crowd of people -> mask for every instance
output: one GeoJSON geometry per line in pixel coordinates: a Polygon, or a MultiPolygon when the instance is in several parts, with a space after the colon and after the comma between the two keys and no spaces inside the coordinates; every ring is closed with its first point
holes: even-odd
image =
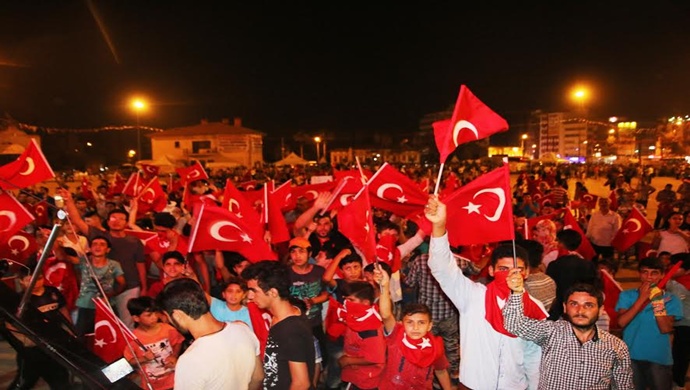
{"type": "MultiPolygon", "coordinates": [[[[340,232],[336,212],[326,212],[331,193],[298,197],[292,210],[282,210],[291,238],[272,246],[279,260],[251,262],[239,253],[224,251],[191,251],[189,240],[195,223],[194,206],[183,202],[195,198],[221,205],[225,180],[239,188],[247,181],[254,187],[291,180],[294,188],[332,173],[332,167],[293,167],[220,171],[181,187],[167,181],[165,211],[141,213],[135,198],[112,190],[114,183],[104,180],[74,189],[62,184],[52,195],[46,187],[18,191],[17,200],[28,208],[45,201],[53,212],[62,206],[67,213],[40,279],[33,288],[31,304],[73,328],[76,335],[86,341],[95,331],[96,297],[107,299],[124,325],[131,329],[143,347],[126,348],[121,353],[137,370],[142,386],[157,389],[344,389],[459,389],[683,389],[690,355],[690,180],[676,189],[670,184],[658,190],[650,185],[655,172],[636,166],[536,166],[519,174],[512,189],[515,241],[455,247],[448,244],[444,192],[460,188],[499,164],[460,163],[443,172],[440,196],[431,195],[423,216],[431,227],[375,207],[373,214],[377,241],[384,250],[369,259],[340,232]],[[658,204],[653,233],[627,251],[618,251],[611,243],[634,208],[646,215],[650,198],[658,204]],[[637,266],[641,287],[621,292],[614,298],[608,289],[620,265],[637,266]],[[585,177],[603,181],[611,191],[592,204],[585,177]],[[569,226],[564,213],[571,213],[580,229],[569,226]],[[591,244],[592,253],[582,251],[583,243],[591,244]],[[142,241],[140,232],[156,233],[142,241]],[[198,197],[185,197],[186,190],[198,197]]],[[[70,379],[64,370],[26,342],[18,352],[18,371],[12,389],[31,388],[41,376],[54,388],[69,388],[70,379]]],[[[400,171],[432,193],[436,172],[421,166],[399,166],[400,171]]],[[[35,238],[40,253],[55,219],[25,227],[35,238]]],[[[28,287],[29,270],[23,270],[18,279],[20,287],[28,287]]],[[[32,270],[38,252],[23,261],[32,270]]],[[[677,167],[679,178],[685,177],[684,167],[677,167]]]]}

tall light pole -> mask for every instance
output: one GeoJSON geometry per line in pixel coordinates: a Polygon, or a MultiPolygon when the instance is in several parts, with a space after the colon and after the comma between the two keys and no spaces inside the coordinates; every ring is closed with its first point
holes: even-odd
{"type": "Polygon", "coordinates": [[[141,113],[147,110],[148,106],[145,100],[141,98],[132,98],[130,105],[136,116],[137,134],[137,154],[141,160],[142,157],[141,150],[141,138],[140,115],[141,113]]]}
{"type": "Polygon", "coordinates": [[[320,144],[322,140],[323,139],[319,136],[315,136],[313,139],[316,145],[316,153],[317,157],[316,159],[318,164],[320,160],[320,144]]]}
{"type": "Polygon", "coordinates": [[[528,135],[526,134],[522,134],[521,138],[522,144],[521,142],[522,154],[523,159],[525,156],[525,143],[528,138],[528,135]]]}

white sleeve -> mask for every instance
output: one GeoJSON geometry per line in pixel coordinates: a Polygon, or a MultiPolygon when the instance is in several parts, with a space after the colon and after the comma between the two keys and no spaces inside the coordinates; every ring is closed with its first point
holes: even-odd
{"type": "Polygon", "coordinates": [[[458,265],[450,249],[447,233],[440,237],[432,237],[430,241],[430,245],[428,265],[435,279],[438,281],[441,288],[448,297],[461,312],[465,310],[468,304],[474,298],[481,299],[486,288],[483,284],[473,282],[463,275],[462,271],[458,265]]]}

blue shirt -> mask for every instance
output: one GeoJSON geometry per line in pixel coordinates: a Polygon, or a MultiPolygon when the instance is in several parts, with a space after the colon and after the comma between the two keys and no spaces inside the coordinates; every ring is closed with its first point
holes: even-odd
{"type": "Polygon", "coordinates": [[[253,329],[248,309],[246,306],[242,306],[240,310],[234,311],[230,310],[227,305],[225,301],[212,297],[211,300],[210,310],[213,317],[222,322],[228,322],[239,321],[243,322],[249,326],[253,332],[253,329]]]}
{"type": "MultiPolygon", "coordinates": [[[[628,346],[632,360],[648,361],[654,363],[662,365],[673,365],[673,360],[671,350],[670,334],[662,334],[659,329],[653,313],[651,304],[647,304],[631,321],[623,330],[623,340],[628,346]]],[[[683,317],[682,307],[680,301],[675,295],[665,292],[664,295],[664,301],[667,315],[675,317],[677,320],[683,317]]],[[[638,298],[640,292],[636,289],[632,289],[621,292],[616,307],[617,312],[623,309],[629,309],[638,298]]]]}

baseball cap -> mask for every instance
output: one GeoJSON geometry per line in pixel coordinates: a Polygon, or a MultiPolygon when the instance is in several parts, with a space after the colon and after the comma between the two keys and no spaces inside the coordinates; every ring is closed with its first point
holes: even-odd
{"type": "Polygon", "coordinates": [[[294,247],[299,247],[305,249],[307,249],[311,247],[311,245],[309,241],[305,238],[301,237],[296,237],[292,239],[291,239],[289,243],[289,249],[291,249],[294,247]]]}

